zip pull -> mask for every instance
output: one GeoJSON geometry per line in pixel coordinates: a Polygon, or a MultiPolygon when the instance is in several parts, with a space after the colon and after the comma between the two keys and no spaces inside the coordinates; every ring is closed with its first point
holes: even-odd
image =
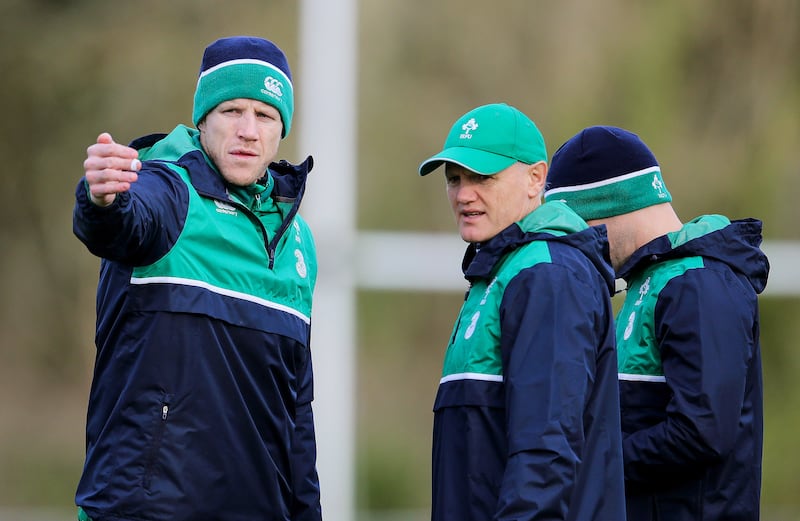
{"type": "Polygon", "coordinates": [[[256,193],[254,199],[255,197],[255,209],[257,210],[261,210],[261,195],[260,193],[256,193]]]}
{"type": "Polygon", "coordinates": [[[162,413],[161,417],[164,422],[167,418],[169,410],[169,406],[166,404],[164,404],[162,408],[162,413]]]}

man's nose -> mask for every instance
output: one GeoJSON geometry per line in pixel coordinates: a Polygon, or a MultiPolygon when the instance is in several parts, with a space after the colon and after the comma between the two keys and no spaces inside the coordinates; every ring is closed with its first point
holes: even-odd
{"type": "Polygon", "coordinates": [[[237,135],[245,139],[254,139],[258,137],[257,128],[257,120],[255,114],[245,112],[239,120],[237,128],[237,135]]]}
{"type": "Polygon", "coordinates": [[[474,201],[476,198],[476,192],[475,187],[472,183],[466,182],[462,182],[458,186],[456,194],[456,200],[460,203],[468,203],[474,201]]]}

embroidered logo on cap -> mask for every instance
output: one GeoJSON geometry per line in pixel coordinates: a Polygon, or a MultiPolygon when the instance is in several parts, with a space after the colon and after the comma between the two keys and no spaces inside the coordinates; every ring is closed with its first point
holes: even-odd
{"type": "Polygon", "coordinates": [[[461,127],[464,132],[460,135],[460,139],[470,139],[473,137],[470,133],[478,128],[479,126],[474,118],[472,118],[465,123],[461,127]]]}

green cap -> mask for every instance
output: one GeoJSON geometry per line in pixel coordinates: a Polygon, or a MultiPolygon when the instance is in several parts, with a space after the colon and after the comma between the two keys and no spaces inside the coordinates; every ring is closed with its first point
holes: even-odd
{"type": "Polygon", "coordinates": [[[419,167],[419,174],[423,176],[430,173],[446,162],[454,163],[480,175],[493,175],[518,162],[529,164],[548,160],[544,139],[534,122],[519,110],[505,103],[480,106],[461,116],[453,125],[447,137],[442,151],[421,163],[419,167]]]}

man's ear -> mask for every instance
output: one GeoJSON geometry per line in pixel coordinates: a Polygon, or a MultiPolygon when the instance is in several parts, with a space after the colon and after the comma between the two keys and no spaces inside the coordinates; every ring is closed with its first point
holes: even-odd
{"type": "Polygon", "coordinates": [[[546,180],[548,169],[547,163],[543,161],[539,161],[529,166],[528,171],[530,178],[531,197],[536,197],[542,195],[545,187],[546,180]]]}

